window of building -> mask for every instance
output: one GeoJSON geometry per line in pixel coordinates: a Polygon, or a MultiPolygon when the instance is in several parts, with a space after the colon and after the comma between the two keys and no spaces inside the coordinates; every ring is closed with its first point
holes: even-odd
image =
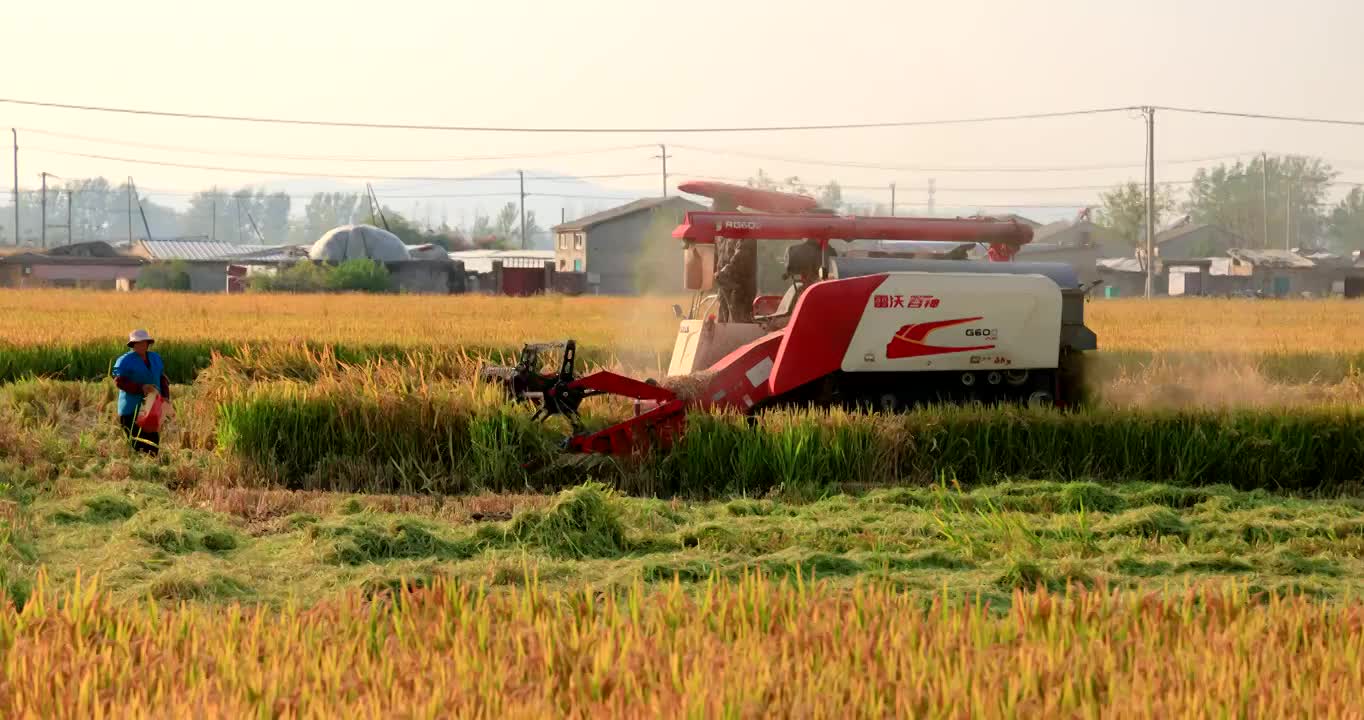
{"type": "Polygon", "coordinates": [[[566,269],[567,265],[567,261],[564,259],[558,259],[558,269],[562,271],[566,269]]]}
{"type": "Polygon", "coordinates": [[[569,242],[569,238],[568,234],[560,234],[558,240],[558,247],[561,249],[568,249],[569,242]]]}
{"type": "Polygon", "coordinates": [[[574,240],[574,249],[582,250],[584,246],[585,238],[584,233],[576,233],[574,240]]]}
{"type": "Polygon", "coordinates": [[[574,259],[574,272],[582,272],[582,259],[574,259]]]}

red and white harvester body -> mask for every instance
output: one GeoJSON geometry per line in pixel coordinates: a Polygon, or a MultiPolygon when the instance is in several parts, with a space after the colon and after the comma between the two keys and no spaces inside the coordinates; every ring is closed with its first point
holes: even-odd
{"type": "Polygon", "coordinates": [[[1085,291],[1070,265],[1013,261],[1018,249],[1032,240],[1031,228],[1012,219],[867,217],[843,216],[820,210],[810,197],[700,181],[679,186],[685,192],[711,197],[720,211],[690,212],[672,235],[683,244],[685,287],[698,293],[688,314],[674,308],[681,321],[666,380],[645,382],[605,370],[576,377],[574,341],[526,346],[516,368],[490,368],[485,376],[503,382],[514,397],[537,404],[536,417],[563,414],[575,427],[564,448],[573,452],[626,454],[649,448],[666,449],[685,429],[687,411],[719,409],[749,414],[777,406],[847,407],[889,412],[933,402],[1010,402],[1067,407],[1078,401],[1080,353],[1096,348],[1096,337],[1083,323],[1085,291]],[[759,296],[752,289],[714,293],[718,262],[728,262],[743,242],[804,241],[787,252],[791,287],[781,296],[759,296]],[[581,400],[606,393],[635,399],[636,416],[601,430],[585,430],[577,418],[581,400]],[[854,246],[854,241],[917,241],[913,252],[837,250],[835,240],[854,246]],[[562,350],[559,368],[542,373],[541,353],[550,349],[562,350]],[[987,245],[989,261],[964,261],[964,251],[977,244],[987,245]],[[933,242],[943,251],[919,251],[933,242]],[[804,264],[790,259],[804,249],[804,264]]]}

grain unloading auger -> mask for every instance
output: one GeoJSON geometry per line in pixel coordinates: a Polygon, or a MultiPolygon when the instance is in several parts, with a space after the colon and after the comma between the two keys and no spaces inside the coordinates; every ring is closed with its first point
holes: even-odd
{"type": "Polygon", "coordinates": [[[713,198],[715,210],[689,213],[672,236],[683,241],[685,286],[697,294],[680,325],[666,380],[642,381],[604,370],[580,376],[575,373],[575,342],[526,345],[516,367],[487,368],[484,377],[503,383],[513,398],[536,404],[536,418],[564,415],[574,428],[564,447],[571,452],[626,454],[647,448],[666,449],[682,434],[690,410],[728,410],[750,415],[777,406],[856,407],[892,412],[928,402],[1008,402],[1066,407],[1075,404],[1081,384],[1079,356],[1098,345],[1083,319],[1085,291],[1069,264],[1014,262],[1018,249],[1032,240],[1031,228],[1012,219],[868,217],[845,216],[818,209],[813,198],[716,183],[691,183],[678,186],[685,192],[713,198]],[[800,241],[787,247],[785,279],[792,283],[782,296],[757,294],[758,241],[800,241]],[[586,430],[578,417],[581,401],[602,394],[634,399],[635,416],[600,430],[586,430]],[[980,244],[988,246],[988,261],[965,260],[966,251],[980,244]],[[557,366],[545,371],[547,350],[561,353],[557,366]],[[844,253],[830,246],[833,239],[846,243],[844,253]]]}

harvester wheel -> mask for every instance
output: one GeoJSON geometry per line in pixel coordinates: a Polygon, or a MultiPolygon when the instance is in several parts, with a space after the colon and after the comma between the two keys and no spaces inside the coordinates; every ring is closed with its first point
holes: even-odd
{"type": "Polygon", "coordinates": [[[1005,379],[1011,386],[1022,386],[1029,380],[1029,374],[1027,370],[1009,370],[1005,372],[1005,379]]]}
{"type": "Polygon", "coordinates": [[[1028,399],[1028,407],[1034,408],[1050,407],[1054,405],[1054,396],[1049,392],[1042,390],[1032,392],[1028,399]]]}
{"type": "Polygon", "coordinates": [[[987,382],[991,385],[999,385],[1003,380],[1003,376],[998,371],[992,371],[987,376],[987,382]]]}
{"type": "Polygon", "coordinates": [[[974,373],[968,372],[962,374],[960,379],[963,386],[970,387],[974,386],[976,382],[976,377],[974,373]]]}

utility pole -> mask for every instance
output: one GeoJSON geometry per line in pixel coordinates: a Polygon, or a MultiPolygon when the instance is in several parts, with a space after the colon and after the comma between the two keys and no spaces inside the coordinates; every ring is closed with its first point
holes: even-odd
{"type": "Polygon", "coordinates": [[[46,249],[47,245],[46,238],[47,219],[46,210],[46,186],[47,172],[41,172],[41,187],[40,210],[41,214],[40,233],[42,247],[46,249]]]}
{"type": "Polygon", "coordinates": [[[1154,260],[1155,211],[1154,150],[1155,134],[1154,136],[1155,108],[1149,106],[1142,109],[1147,124],[1146,193],[1146,240],[1145,244],[1146,262],[1145,297],[1149,300],[1154,296],[1154,260]]]}
{"type": "Polygon", "coordinates": [[[74,201],[74,191],[68,187],[67,223],[67,232],[68,244],[74,244],[72,217],[74,201]]]}
{"type": "Polygon", "coordinates": [[[935,179],[931,178],[928,181],[928,193],[927,197],[928,201],[927,208],[929,217],[935,217],[935,191],[936,193],[935,179]]]}
{"type": "Polygon", "coordinates": [[[1267,174],[1268,170],[1267,159],[1267,153],[1262,152],[1262,212],[1263,234],[1263,248],[1269,248],[1269,242],[1268,203],[1267,184],[1267,174]]]}
{"type": "Polygon", "coordinates": [[[655,156],[656,159],[661,159],[662,165],[662,197],[667,198],[668,194],[668,181],[667,160],[669,156],[667,152],[665,144],[659,144],[660,154],[655,156]]]}
{"type": "Polygon", "coordinates": [[[520,186],[519,197],[520,195],[521,237],[521,249],[526,249],[527,245],[525,201],[524,171],[518,170],[520,186]]]}
{"type": "Polygon", "coordinates": [[[212,203],[211,234],[211,240],[216,242],[216,216],[217,194],[216,185],[212,189],[213,196],[212,203]]]}
{"type": "Polygon", "coordinates": [[[16,248],[20,243],[20,209],[19,186],[19,169],[18,156],[17,129],[12,128],[13,144],[14,172],[14,183],[13,187],[14,203],[14,214],[15,218],[14,227],[14,236],[16,248]]]}
{"type": "Polygon", "coordinates": [[[1285,251],[1291,251],[1292,226],[1293,220],[1293,188],[1291,182],[1285,182],[1287,200],[1287,204],[1285,234],[1285,251]]]}
{"type": "Polygon", "coordinates": [[[896,183],[892,181],[889,186],[890,190],[890,208],[892,217],[896,216],[896,183]]]}
{"type": "Polygon", "coordinates": [[[127,177],[127,207],[128,229],[128,236],[129,246],[131,250],[133,240],[133,188],[131,175],[127,177]]]}

